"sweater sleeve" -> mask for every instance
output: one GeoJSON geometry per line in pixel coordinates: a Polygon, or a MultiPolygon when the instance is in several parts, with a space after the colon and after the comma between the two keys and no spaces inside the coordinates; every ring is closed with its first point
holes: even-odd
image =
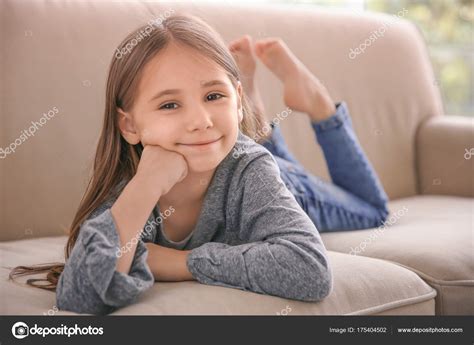
{"type": "Polygon", "coordinates": [[[82,224],[77,240],[60,277],[57,288],[57,308],[79,313],[100,314],[107,314],[117,308],[130,304],[143,292],[152,286],[154,282],[154,278],[146,262],[147,250],[142,240],[138,239],[137,246],[132,265],[128,274],[116,271],[116,262],[120,254],[120,241],[110,208],[99,214],[90,218],[82,224]]]}
{"type": "Polygon", "coordinates": [[[226,229],[226,231],[237,231],[241,244],[232,246],[226,243],[210,242],[192,250],[188,256],[187,265],[194,278],[202,283],[229,287],[292,299],[307,301],[318,301],[326,297],[332,289],[332,276],[325,248],[316,227],[308,216],[300,207],[281,179],[277,165],[271,154],[267,153],[251,161],[246,167],[239,180],[239,196],[232,205],[238,225],[236,229],[226,229]]]}

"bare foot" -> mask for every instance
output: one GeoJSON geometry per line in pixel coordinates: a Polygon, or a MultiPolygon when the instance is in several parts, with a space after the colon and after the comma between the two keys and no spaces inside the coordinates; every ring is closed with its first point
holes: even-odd
{"type": "Polygon", "coordinates": [[[281,39],[277,38],[268,38],[260,40],[255,43],[255,51],[258,58],[284,83],[284,102],[290,108],[298,111],[305,112],[315,121],[321,121],[329,117],[336,112],[335,106],[328,92],[324,86],[291,51],[281,39]]]}
{"type": "Polygon", "coordinates": [[[264,105],[254,79],[256,67],[256,58],[253,49],[253,39],[248,35],[245,36],[233,41],[229,45],[229,49],[231,53],[236,61],[241,73],[243,89],[248,97],[254,112],[256,113],[263,125],[267,124],[269,122],[265,119],[264,112],[264,105]]]}

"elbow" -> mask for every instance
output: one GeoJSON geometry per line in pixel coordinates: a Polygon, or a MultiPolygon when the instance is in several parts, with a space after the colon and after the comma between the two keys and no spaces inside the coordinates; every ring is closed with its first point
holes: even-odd
{"type": "Polygon", "coordinates": [[[117,309],[105,304],[90,284],[89,285],[85,279],[76,280],[69,273],[67,269],[60,276],[56,290],[56,305],[59,310],[72,312],[80,314],[99,315],[106,315],[117,309]]]}
{"type": "Polygon", "coordinates": [[[302,299],[303,301],[312,302],[318,302],[323,300],[331,294],[333,287],[333,277],[331,268],[328,266],[324,266],[320,265],[317,270],[313,270],[313,274],[312,274],[307,278],[305,286],[305,292],[302,299]]]}
{"type": "Polygon", "coordinates": [[[61,294],[57,294],[56,301],[57,308],[62,311],[67,311],[79,314],[94,315],[100,316],[103,315],[107,315],[118,309],[104,304],[97,300],[92,301],[82,300],[78,300],[71,298],[64,298],[61,294]]]}
{"type": "Polygon", "coordinates": [[[79,294],[70,294],[66,291],[57,290],[56,297],[56,305],[59,310],[63,311],[67,311],[79,314],[94,315],[107,315],[117,309],[103,304],[98,299],[90,300],[82,298],[79,294]],[[79,298],[75,297],[79,295],[79,298]]]}
{"type": "Polygon", "coordinates": [[[309,302],[319,302],[329,296],[333,288],[333,280],[332,271],[326,259],[324,262],[316,262],[305,267],[305,268],[302,272],[300,267],[295,267],[292,271],[288,271],[288,280],[286,280],[286,284],[281,284],[285,287],[280,296],[286,298],[309,302]],[[296,275],[295,272],[299,272],[296,275]]]}

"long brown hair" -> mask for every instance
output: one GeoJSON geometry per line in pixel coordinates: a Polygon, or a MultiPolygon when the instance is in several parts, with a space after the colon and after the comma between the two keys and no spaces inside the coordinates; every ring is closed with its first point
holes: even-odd
{"type": "MultiPolygon", "coordinates": [[[[117,192],[116,187],[124,181],[128,181],[135,175],[143,148],[141,144],[131,145],[122,137],[118,125],[117,106],[126,111],[133,107],[133,102],[142,71],[147,62],[163,49],[172,41],[183,44],[214,61],[224,69],[235,88],[240,79],[240,73],[236,63],[219,34],[200,18],[189,15],[173,15],[163,20],[144,25],[129,34],[119,45],[110,64],[106,87],[106,98],[103,125],[97,147],[91,176],[70,227],[69,237],[65,249],[65,259],[68,259],[78,237],[82,223],[102,204],[117,192]]],[[[10,279],[31,274],[46,273],[46,277],[42,279],[28,279],[27,284],[39,288],[55,291],[60,275],[64,268],[64,263],[49,263],[40,265],[15,267],[10,273],[10,279]]],[[[243,120],[238,127],[242,132],[252,138],[258,137],[257,132],[264,126],[261,118],[252,111],[251,103],[244,92],[242,99],[243,120]]]]}

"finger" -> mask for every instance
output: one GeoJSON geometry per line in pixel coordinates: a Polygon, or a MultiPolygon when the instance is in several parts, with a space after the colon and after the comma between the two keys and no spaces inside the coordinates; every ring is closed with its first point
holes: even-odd
{"type": "Polygon", "coordinates": [[[185,159],[185,164],[184,169],[180,178],[178,182],[182,182],[180,181],[184,180],[188,173],[188,165],[186,160],[185,159]]]}

